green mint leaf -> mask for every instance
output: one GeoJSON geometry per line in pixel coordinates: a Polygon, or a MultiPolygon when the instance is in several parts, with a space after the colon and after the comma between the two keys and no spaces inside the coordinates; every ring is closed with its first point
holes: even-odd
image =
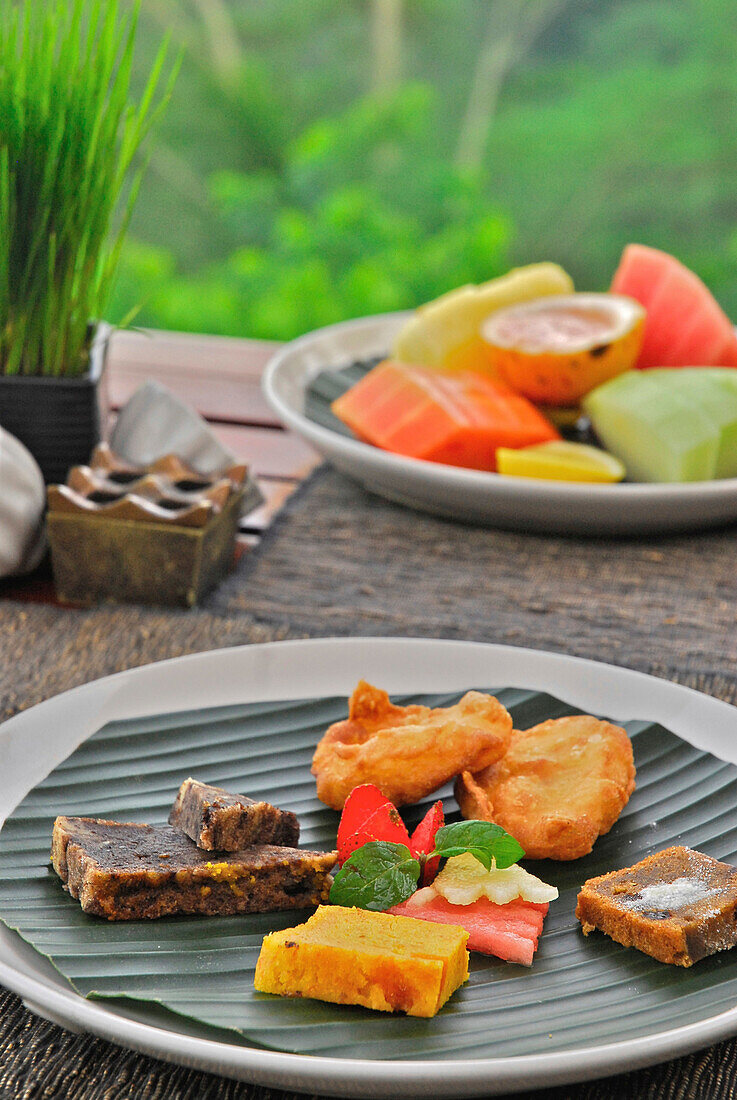
{"type": "Polygon", "coordinates": [[[381,911],[385,910],[407,899],[417,888],[420,875],[420,865],[405,845],[381,841],[370,841],[353,853],[337,873],[331,888],[329,899],[332,904],[381,911]]]}
{"type": "Polygon", "coordinates": [[[435,839],[435,849],[429,856],[441,856],[445,858],[470,852],[485,868],[490,869],[493,858],[498,869],[508,868],[525,855],[524,850],[518,842],[500,826],[487,821],[467,820],[447,825],[438,830],[435,839]]]}

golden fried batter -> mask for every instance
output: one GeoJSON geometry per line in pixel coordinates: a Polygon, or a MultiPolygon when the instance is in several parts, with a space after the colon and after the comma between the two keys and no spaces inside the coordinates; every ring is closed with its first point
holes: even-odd
{"type": "Polygon", "coordinates": [[[598,836],[607,833],[619,816],[636,785],[631,741],[623,729],[585,714],[549,720],[526,731],[514,731],[508,751],[500,761],[475,774],[468,768],[456,780],[455,793],[464,818],[489,820],[501,825],[520,842],[529,858],[576,859],[590,852],[598,836]]]}
{"type": "Polygon", "coordinates": [[[496,762],[505,753],[512,731],[512,720],[503,705],[492,696],[470,690],[454,707],[432,709],[423,705],[399,706],[392,704],[386,692],[361,680],[350,698],[348,719],[332,724],[317,745],[312,764],[320,800],[339,811],[353,788],[364,783],[373,783],[396,805],[415,803],[465,768],[476,771],[496,762]]]}

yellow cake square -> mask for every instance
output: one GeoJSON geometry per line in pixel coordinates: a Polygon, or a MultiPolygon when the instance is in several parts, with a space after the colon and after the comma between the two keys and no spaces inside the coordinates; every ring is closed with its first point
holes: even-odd
{"type": "Polygon", "coordinates": [[[306,997],[338,1003],[360,1005],[380,1011],[402,1011],[412,1016],[433,1017],[452,994],[468,977],[467,931],[457,926],[434,924],[405,917],[359,909],[328,905],[320,907],[305,924],[265,936],[256,968],[255,987],[258,991],[293,997],[306,997]]]}

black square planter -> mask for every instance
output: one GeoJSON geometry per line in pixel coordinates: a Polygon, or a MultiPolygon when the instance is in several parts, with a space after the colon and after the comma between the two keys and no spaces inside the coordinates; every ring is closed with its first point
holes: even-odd
{"type": "Polygon", "coordinates": [[[63,483],[71,466],[87,463],[93,449],[99,441],[109,407],[106,388],[105,367],[111,328],[106,324],[99,324],[90,351],[90,370],[82,377],[0,376],[0,425],[23,443],[37,461],[47,484],[63,483]]]}

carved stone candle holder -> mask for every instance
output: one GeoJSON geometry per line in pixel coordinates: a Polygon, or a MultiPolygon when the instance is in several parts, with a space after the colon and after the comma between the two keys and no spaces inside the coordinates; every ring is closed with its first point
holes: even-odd
{"type": "Polygon", "coordinates": [[[260,502],[260,492],[248,476],[247,466],[233,466],[211,477],[204,477],[170,454],[145,467],[134,467],[118,459],[104,443],[94,451],[89,466],[78,466],[71,469],[65,485],[48,486],[48,529],[56,591],[62,601],[87,605],[103,600],[127,601],[192,607],[231,569],[240,515],[260,502]]]}

